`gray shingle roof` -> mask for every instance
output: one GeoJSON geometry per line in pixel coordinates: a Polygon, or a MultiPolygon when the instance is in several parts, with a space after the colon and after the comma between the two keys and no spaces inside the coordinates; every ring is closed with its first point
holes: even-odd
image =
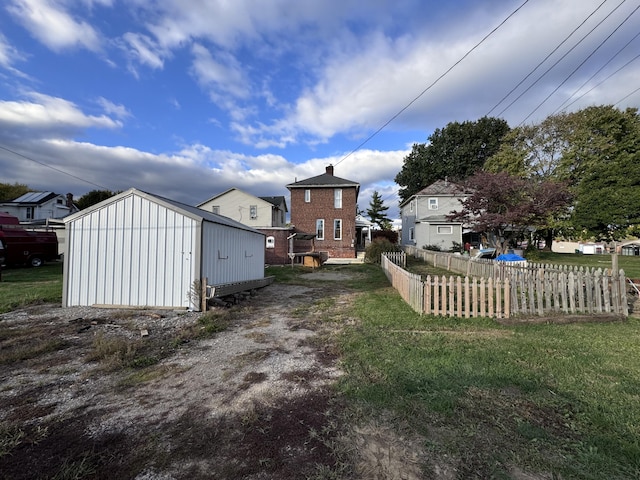
{"type": "Polygon", "coordinates": [[[321,187],[355,187],[359,190],[359,183],[341,178],[330,174],[325,173],[320,175],[289,184],[288,183],[287,188],[321,187]]]}

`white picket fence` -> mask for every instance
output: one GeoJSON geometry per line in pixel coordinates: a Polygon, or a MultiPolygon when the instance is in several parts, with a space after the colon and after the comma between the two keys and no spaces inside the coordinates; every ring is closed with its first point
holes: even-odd
{"type": "Polygon", "coordinates": [[[508,318],[515,315],[542,316],[553,314],[602,314],[628,316],[625,275],[623,269],[615,272],[598,269],[576,268],[565,266],[534,264],[513,266],[492,261],[476,261],[462,256],[409,248],[408,252],[437,267],[465,274],[464,278],[456,276],[427,276],[424,280],[421,276],[405,271],[406,259],[398,254],[383,254],[382,267],[386,275],[405,301],[418,313],[464,317],[487,316],[497,318],[508,318]]]}

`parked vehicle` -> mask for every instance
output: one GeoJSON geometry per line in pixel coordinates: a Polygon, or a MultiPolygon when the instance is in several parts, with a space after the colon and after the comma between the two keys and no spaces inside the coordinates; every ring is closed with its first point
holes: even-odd
{"type": "Polygon", "coordinates": [[[0,249],[0,256],[4,256],[3,264],[8,265],[22,265],[26,264],[33,267],[41,266],[44,262],[54,260],[58,258],[58,241],[55,232],[39,232],[26,230],[20,223],[17,217],[6,213],[0,213],[0,242],[3,246],[0,249]]]}

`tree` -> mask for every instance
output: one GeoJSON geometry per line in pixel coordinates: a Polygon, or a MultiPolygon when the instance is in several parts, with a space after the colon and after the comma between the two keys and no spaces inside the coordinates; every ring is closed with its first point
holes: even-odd
{"type": "Polygon", "coordinates": [[[372,199],[366,212],[369,218],[373,223],[377,225],[383,230],[391,230],[391,223],[390,219],[386,215],[387,210],[388,212],[389,207],[384,205],[384,203],[381,197],[377,191],[374,191],[372,195],[372,199]]]}
{"type": "Polygon", "coordinates": [[[567,210],[571,201],[570,192],[564,184],[550,180],[532,181],[504,172],[496,173],[480,172],[467,179],[466,186],[471,193],[462,203],[462,209],[448,216],[448,220],[457,220],[472,226],[474,231],[487,234],[488,240],[499,252],[503,252],[519,238],[523,237],[530,227],[537,228],[546,227],[551,218],[567,210]]]}
{"type": "Polygon", "coordinates": [[[93,190],[80,197],[75,203],[81,211],[82,210],[87,208],[111,197],[117,194],[119,192],[112,192],[108,190],[93,190]]]}
{"type": "Polygon", "coordinates": [[[447,177],[451,180],[459,182],[470,176],[483,167],[486,160],[499,150],[503,136],[511,130],[505,120],[491,117],[483,117],[477,121],[452,122],[442,129],[437,129],[429,136],[427,144],[414,144],[411,153],[406,157],[402,168],[395,178],[395,182],[402,187],[398,192],[402,202],[420,190],[440,179],[447,177]]]}
{"type": "Polygon", "coordinates": [[[12,184],[6,183],[0,183],[0,201],[12,201],[28,192],[32,191],[26,184],[21,184],[17,183],[12,184]]]}

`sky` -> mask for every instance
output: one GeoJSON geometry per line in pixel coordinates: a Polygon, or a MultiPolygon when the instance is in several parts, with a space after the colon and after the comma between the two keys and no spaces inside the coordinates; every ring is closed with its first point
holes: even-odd
{"type": "Polygon", "coordinates": [[[368,208],[374,190],[382,196],[391,218],[399,217],[396,177],[414,143],[425,143],[432,132],[452,122],[475,121],[486,115],[503,118],[512,126],[539,122],[553,113],[578,110],[593,105],[613,105],[622,109],[640,105],[640,10],[639,0],[131,0],[4,0],[0,6],[0,183],[24,183],[34,190],[73,194],[77,198],[92,190],[120,191],[133,187],[194,206],[233,187],[258,196],[285,196],[290,206],[287,184],[324,173],[326,165],[334,165],[334,175],[360,183],[359,209],[368,208]]]}

